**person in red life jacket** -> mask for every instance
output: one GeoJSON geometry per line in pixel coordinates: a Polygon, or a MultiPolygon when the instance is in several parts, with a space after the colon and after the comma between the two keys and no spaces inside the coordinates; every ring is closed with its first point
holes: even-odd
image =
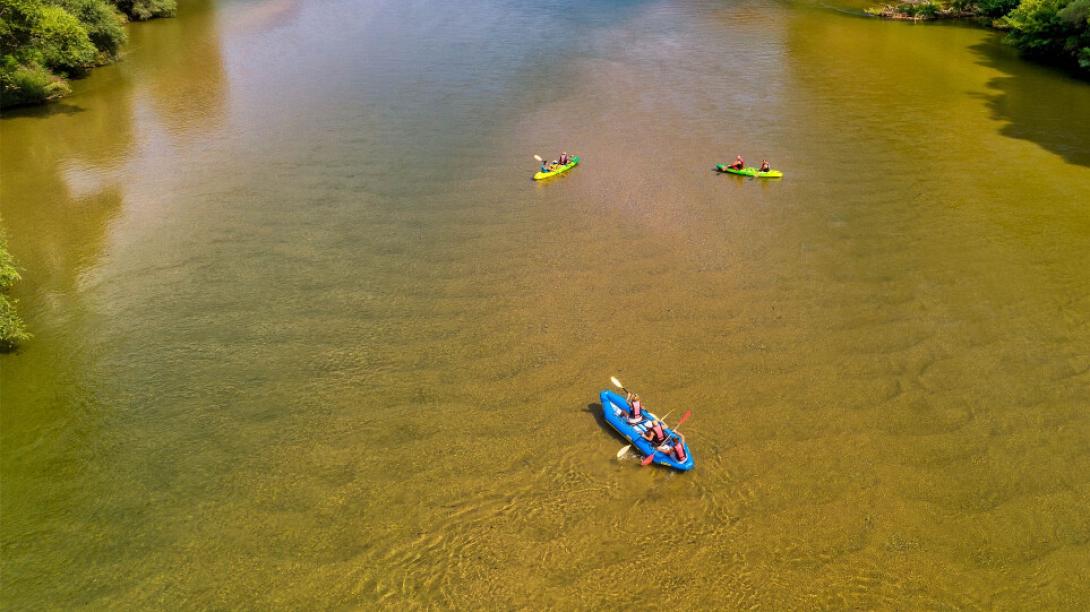
{"type": "Polygon", "coordinates": [[[675,459],[679,462],[685,462],[687,458],[687,455],[684,437],[682,433],[677,433],[678,439],[673,448],[673,454],[675,459]]]}
{"type": "Polygon", "coordinates": [[[760,167],[759,171],[762,172],[767,172],[771,171],[771,169],[770,164],[768,160],[763,160],[760,167]]]}
{"type": "Polygon", "coordinates": [[[658,420],[653,420],[649,422],[646,430],[640,435],[654,447],[661,445],[666,441],[666,435],[663,429],[663,423],[658,420]]]}
{"type": "Polygon", "coordinates": [[[562,152],[557,162],[561,165],[566,165],[570,163],[570,158],[566,152],[562,152]]]}
{"type": "Polygon", "coordinates": [[[628,392],[626,400],[627,399],[631,409],[631,415],[626,418],[630,424],[638,424],[644,420],[642,400],[641,402],[639,395],[628,392]]]}
{"type": "Polygon", "coordinates": [[[683,463],[687,458],[687,454],[685,448],[685,442],[683,434],[675,432],[671,439],[674,444],[663,444],[656,448],[656,450],[674,458],[677,461],[683,463]]]}
{"type": "Polygon", "coordinates": [[[744,168],[745,163],[742,155],[737,155],[735,162],[728,167],[738,170],[740,170],[744,168]]]}

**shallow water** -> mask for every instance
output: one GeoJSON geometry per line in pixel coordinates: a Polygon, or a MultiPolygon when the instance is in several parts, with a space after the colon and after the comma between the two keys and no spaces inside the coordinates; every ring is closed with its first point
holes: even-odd
{"type": "Polygon", "coordinates": [[[1083,608],[1090,604],[1090,208],[1090,85],[1018,59],[987,29],[880,22],[818,4],[756,2],[567,2],[550,14],[500,0],[471,5],[357,0],[216,2],[185,2],[177,19],[132,26],[126,59],[76,84],[76,94],[54,107],[9,113],[2,123],[0,210],[25,277],[16,294],[35,337],[20,353],[0,358],[0,548],[4,607],[338,607],[367,605],[602,608],[658,602],[703,607],[1083,608]],[[685,476],[613,459],[622,442],[597,418],[597,393],[614,373],[662,412],[694,410],[685,429],[699,467],[685,476]],[[714,174],[711,167],[738,154],[771,160],[787,177],[771,183],[714,174]],[[584,158],[578,169],[545,183],[531,183],[535,154],[554,156],[563,148],[584,158]]]}

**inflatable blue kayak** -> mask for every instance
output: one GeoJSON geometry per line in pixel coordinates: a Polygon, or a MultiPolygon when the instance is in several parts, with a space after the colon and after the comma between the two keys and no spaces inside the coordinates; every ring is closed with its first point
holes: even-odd
{"type": "MultiPolygon", "coordinates": [[[[654,450],[650,442],[643,439],[641,434],[646,430],[646,426],[651,421],[647,420],[637,424],[630,424],[627,419],[631,409],[625,398],[609,390],[603,390],[600,394],[604,417],[607,422],[645,456],[650,455],[654,450]]],[[[655,453],[654,463],[670,467],[680,471],[688,471],[694,468],[693,456],[687,444],[684,445],[686,458],[684,462],[679,462],[670,454],[659,452],[655,453]]],[[[674,433],[669,427],[663,427],[668,439],[674,433]]],[[[645,409],[645,413],[654,416],[651,412],[645,409]]]]}

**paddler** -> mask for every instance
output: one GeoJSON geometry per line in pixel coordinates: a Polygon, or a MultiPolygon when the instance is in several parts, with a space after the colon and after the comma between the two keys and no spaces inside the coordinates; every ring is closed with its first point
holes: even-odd
{"type": "Polygon", "coordinates": [[[728,167],[738,170],[742,170],[745,165],[744,159],[742,155],[737,155],[734,163],[728,167]]]}
{"type": "Polygon", "coordinates": [[[683,435],[679,432],[674,432],[674,436],[671,437],[672,444],[668,444],[664,443],[656,448],[658,451],[673,457],[677,461],[682,463],[688,458],[685,449],[685,440],[683,435]]]}
{"type": "Polygon", "coordinates": [[[551,172],[552,170],[549,163],[542,160],[542,164],[540,168],[540,172],[545,173],[551,172]]]}
{"type": "Polygon", "coordinates": [[[566,152],[562,152],[558,160],[558,162],[561,166],[566,165],[571,162],[568,155],[566,152]]]}
{"type": "Polygon", "coordinates": [[[646,430],[640,435],[654,447],[661,445],[666,441],[666,435],[663,429],[663,424],[661,420],[653,419],[646,425],[646,430]]]}
{"type": "Polygon", "coordinates": [[[626,398],[630,406],[631,415],[626,418],[630,424],[638,424],[644,420],[642,400],[641,402],[639,395],[628,392],[626,398]]]}
{"type": "Polygon", "coordinates": [[[771,168],[770,164],[768,160],[763,160],[760,166],[759,172],[770,172],[771,168]]]}

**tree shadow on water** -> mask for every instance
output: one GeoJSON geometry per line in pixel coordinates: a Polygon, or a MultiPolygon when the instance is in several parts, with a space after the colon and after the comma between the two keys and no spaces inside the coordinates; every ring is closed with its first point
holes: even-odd
{"type": "Polygon", "coordinates": [[[0,114],[0,118],[7,119],[21,117],[25,117],[41,119],[50,117],[56,115],[70,115],[85,112],[86,108],[65,102],[53,102],[49,104],[21,106],[4,109],[0,114]]]}
{"type": "Polygon", "coordinates": [[[1016,50],[1002,43],[996,36],[971,47],[980,57],[980,64],[1005,73],[992,79],[986,85],[996,93],[982,95],[994,119],[1006,123],[999,131],[1004,136],[1033,142],[1049,151],[1061,156],[1069,163],[1090,167],[1090,113],[1084,111],[1090,108],[1090,82],[1080,79],[1073,73],[1027,60],[1019,56],[1016,50]]]}

